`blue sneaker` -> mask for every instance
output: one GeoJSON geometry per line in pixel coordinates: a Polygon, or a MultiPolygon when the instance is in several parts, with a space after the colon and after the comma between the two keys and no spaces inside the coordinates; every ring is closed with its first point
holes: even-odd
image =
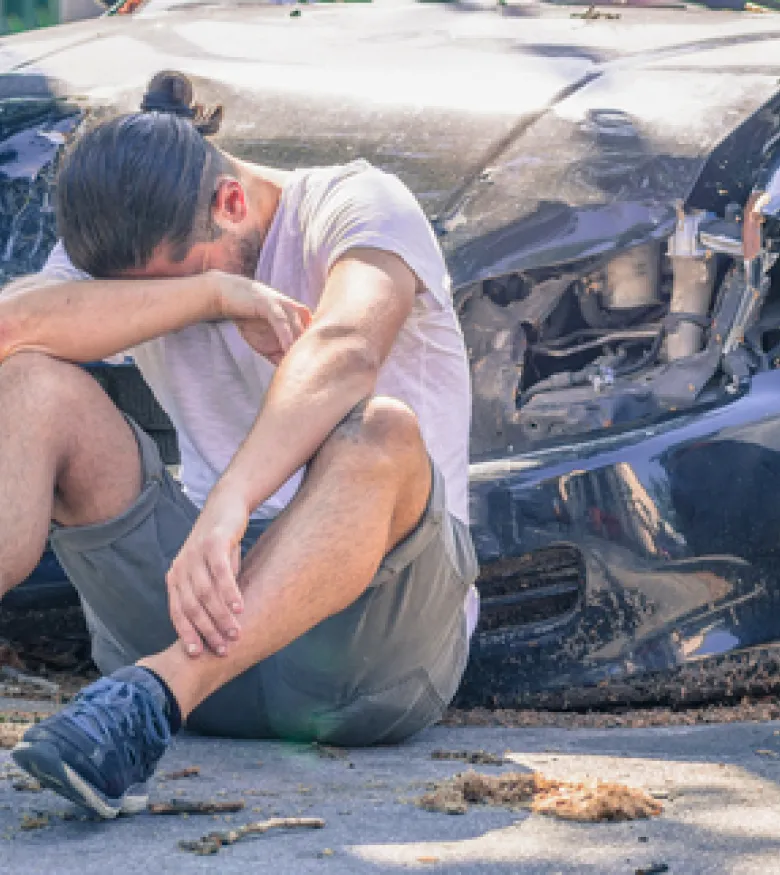
{"type": "Polygon", "coordinates": [[[105,818],[114,818],[119,812],[134,813],[146,808],[148,794],[136,787],[148,780],[171,741],[165,692],[152,674],[132,665],[88,686],[63,710],[29,729],[11,753],[14,761],[47,788],[105,818]]]}

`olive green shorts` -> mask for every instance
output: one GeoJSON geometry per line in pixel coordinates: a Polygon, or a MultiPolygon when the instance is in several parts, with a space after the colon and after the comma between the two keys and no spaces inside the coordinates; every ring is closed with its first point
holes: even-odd
{"type": "MultiPolygon", "coordinates": [[[[187,728],[213,735],[258,738],[276,737],[348,745],[398,742],[437,720],[455,693],[468,658],[468,639],[464,599],[478,572],[468,527],[446,511],[443,479],[434,466],[432,490],[426,510],[417,528],[385,557],[373,582],[357,601],[219,689],[190,715],[187,728]]],[[[171,646],[177,637],[169,617],[165,575],[197,518],[198,510],[166,470],[154,441],[131,422],[139,443],[145,483],[136,503],[118,518],[97,525],[69,528],[53,525],[50,545],[82,599],[92,638],[93,659],[104,674],[171,646]]],[[[242,548],[247,551],[273,525],[273,520],[251,522],[242,548]]]]}

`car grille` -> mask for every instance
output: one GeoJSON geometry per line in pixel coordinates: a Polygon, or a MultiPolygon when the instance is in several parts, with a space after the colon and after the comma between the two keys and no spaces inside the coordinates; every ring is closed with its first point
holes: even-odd
{"type": "Polygon", "coordinates": [[[502,559],[482,568],[477,584],[481,598],[480,633],[511,631],[516,634],[535,635],[551,631],[558,625],[569,621],[580,604],[585,585],[585,565],[578,550],[568,546],[556,546],[535,551],[520,557],[502,559]]]}

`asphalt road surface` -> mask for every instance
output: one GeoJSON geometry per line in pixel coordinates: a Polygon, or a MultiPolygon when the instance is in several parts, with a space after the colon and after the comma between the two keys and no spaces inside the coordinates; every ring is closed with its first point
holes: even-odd
{"type": "Polygon", "coordinates": [[[255,873],[400,873],[408,870],[444,873],[634,875],[637,871],[713,875],[717,873],[780,873],[780,722],[720,726],[595,730],[460,728],[435,727],[400,747],[348,751],[345,755],[304,745],[180,737],[161,765],[163,773],[189,766],[200,766],[198,777],[153,780],[152,800],[244,800],[245,810],[233,815],[158,816],[146,813],[109,822],[93,821],[52,793],[13,789],[17,778],[8,751],[0,751],[0,871],[5,875],[118,875],[125,873],[255,873]],[[430,753],[436,749],[509,752],[510,765],[474,767],[483,773],[531,769],[553,778],[614,780],[651,791],[662,798],[664,813],[650,820],[610,824],[574,823],[519,811],[474,806],[464,815],[429,814],[411,803],[429,783],[468,768],[459,762],[433,760],[430,753]],[[195,856],[178,848],[179,841],[273,816],[323,817],[323,829],[278,832],[252,837],[220,850],[217,856],[195,856]],[[43,827],[26,831],[21,825],[45,813],[43,827]]]}

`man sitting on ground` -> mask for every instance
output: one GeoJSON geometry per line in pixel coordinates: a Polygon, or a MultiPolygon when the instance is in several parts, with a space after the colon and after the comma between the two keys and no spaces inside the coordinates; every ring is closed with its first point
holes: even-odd
{"type": "Polygon", "coordinates": [[[92,638],[94,660],[105,675],[62,711],[28,731],[12,757],[46,786],[108,818],[143,805],[146,798],[130,788],[148,778],[182,723],[204,733],[252,738],[281,737],[350,745],[400,741],[438,719],[459,685],[475,620],[475,557],[467,526],[467,478],[470,401],[468,364],[442,255],[424,212],[400,181],[363,162],[289,172],[244,163],[214,148],[185,120],[166,113],[139,113],[110,120],[82,136],[66,156],[58,179],[57,214],[62,238],[41,274],[18,281],[0,296],[0,596],[27,577],[48,541],[81,596],[92,638]],[[119,411],[78,364],[129,352],[176,428],[182,459],[182,486],[168,474],[153,441],[119,411]]]}

